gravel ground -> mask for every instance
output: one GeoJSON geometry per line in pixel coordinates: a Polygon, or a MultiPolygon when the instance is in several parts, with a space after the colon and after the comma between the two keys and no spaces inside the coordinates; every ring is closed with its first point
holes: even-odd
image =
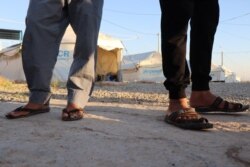
{"type": "MultiPolygon", "coordinates": [[[[92,96],[90,99],[91,102],[102,102],[132,104],[154,105],[161,106],[166,106],[168,103],[168,93],[164,88],[163,84],[159,83],[109,83],[96,83],[92,96]]],[[[246,104],[250,104],[250,82],[244,82],[240,83],[210,83],[211,91],[229,101],[238,102],[246,104]]],[[[7,101],[24,102],[28,100],[28,92],[26,84],[22,84],[11,84],[7,86],[0,86],[0,101],[7,101]]],[[[52,87],[53,96],[51,97],[54,99],[66,99],[66,90],[64,86],[59,86],[55,87],[52,87]]],[[[190,96],[190,86],[187,89],[187,95],[190,96]]]]}
{"type": "MultiPolygon", "coordinates": [[[[28,93],[27,88],[25,84],[3,84],[0,79],[0,167],[42,167],[46,166],[55,167],[77,166],[92,167],[100,166],[105,167],[113,167],[117,166],[122,167],[157,167],[162,166],[183,167],[250,167],[250,112],[231,114],[216,113],[204,115],[210,122],[214,124],[214,128],[206,131],[196,131],[184,130],[168,124],[164,123],[165,110],[168,102],[168,93],[165,89],[162,84],[144,83],[97,83],[94,89],[93,95],[86,109],[87,112],[84,119],[80,121],[66,123],[61,121],[61,111],[67,101],[55,99],[66,99],[66,90],[62,87],[52,87],[53,97],[51,102],[53,106],[52,112],[32,117],[10,121],[4,118],[4,114],[23,104],[15,102],[26,102],[28,93]]],[[[231,84],[219,83],[211,83],[211,87],[212,91],[226,99],[231,101],[240,102],[245,104],[250,102],[250,83],[235,83],[231,84]]],[[[190,93],[190,86],[187,90],[188,96],[190,93]]]]}

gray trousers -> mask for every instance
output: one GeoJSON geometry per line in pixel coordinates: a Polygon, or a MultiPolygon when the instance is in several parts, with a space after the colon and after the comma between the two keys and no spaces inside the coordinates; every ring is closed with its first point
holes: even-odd
{"type": "Polygon", "coordinates": [[[97,42],[101,19],[103,4],[103,0],[30,0],[29,6],[26,19],[26,28],[23,41],[23,54],[23,67],[30,93],[29,102],[40,104],[48,103],[51,96],[51,92],[50,85],[54,67],[56,63],[61,40],[68,25],[70,24],[77,36],[73,58],[74,58],[70,70],[67,84],[68,96],[68,103],[73,103],[81,107],[85,106],[92,91],[95,74],[95,64],[96,58],[97,42]]]}

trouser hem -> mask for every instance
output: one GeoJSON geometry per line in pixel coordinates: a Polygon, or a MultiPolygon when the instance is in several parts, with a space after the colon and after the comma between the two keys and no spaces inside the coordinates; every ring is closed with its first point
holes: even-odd
{"type": "Polygon", "coordinates": [[[192,86],[192,91],[205,91],[210,90],[209,85],[209,83],[193,83],[192,86]]]}
{"type": "Polygon", "coordinates": [[[186,98],[186,96],[185,89],[178,89],[174,90],[169,90],[169,98],[171,99],[175,99],[186,98]]]}
{"type": "Polygon", "coordinates": [[[29,102],[37,104],[48,104],[50,100],[51,96],[51,94],[52,93],[48,92],[33,91],[30,93],[29,102]]]}

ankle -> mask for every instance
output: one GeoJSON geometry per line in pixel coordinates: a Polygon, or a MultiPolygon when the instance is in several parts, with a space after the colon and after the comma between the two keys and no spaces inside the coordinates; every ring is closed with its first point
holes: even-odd
{"type": "Polygon", "coordinates": [[[69,103],[66,107],[66,110],[71,111],[69,110],[80,109],[80,107],[73,103],[69,103]]]}
{"type": "Polygon", "coordinates": [[[217,97],[213,94],[208,90],[209,91],[192,91],[190,98],[190,105],[193,106],[208,105],[212,103],[216,98],[217,97]]]}
{"type": "Polygon", "coordinates": [[[186,109],[190,107],[188,103],[188,99],[186,98],[183,98],[179,99],[170,99],[169,104],[168,110],[171,111],[176,111],[182,109],[186,109]]]}
{"type": "Polygon", "coordinates": [[[213,94],[209,91],[211,90],[208,90],[204,91],[192,91],[191,94],[191,98],[192,96],[195,97],[202,97],[210,95],[211,95],[213,94]]]}
{"type": "Polygon", "coordinates": [[[42,104],[35,103],[29,102],[23,107],[25,108],[34,109],[38,109],[46,107],[42,104]]]}

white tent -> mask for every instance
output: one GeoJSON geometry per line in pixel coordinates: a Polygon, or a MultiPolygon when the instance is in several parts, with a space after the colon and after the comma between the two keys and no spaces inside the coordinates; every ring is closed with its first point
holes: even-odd
{"type": "Polygon", "coordinates": [[[22,67],[21,54],[20,55],[21,48],[21,44],[18,44],[11,46],[4,49],[0,51],[0,76],[4,76],[6,78],[17,81],[23,81],[25,77],[23,71],[22,67]]]}
{"type": "Polygon", "coordinates": [[[211,68],[211,71],[210,76],[212,77],[212,81],[217,82],[224,82],[228,83],[235,82],[240,82],[240,78],[236,76],[236,74],[227,68],[223,66],[218,66],[213,64],[211,68]]]}
{"type": "MultiPolygon", "coordinates": [[[[122,51],[124,47],[121,41],[120,40],[104,34],[100,33],[98,39],[98,53],[96,69],[96,75],[99,76],[104,77],[111,74],[114,75],[118,75],[118,73],[120,69],[120,64],[122,60],[122,51]]],[[[57,62],[55,68],[53,78],[53,80],[66,81],[68,76],[68,72],[71,64],[73,60],[73,55],[76,38],[76,36],[71,26],[69,26],[66,31],[61,43],[57,62]]]]}
{"type": "MultiPolygon", "coordinates": [[[[97,75],[105,75],[110,74],[117,75],[120,69],[120,65],[122,58],[123,43],[120,40],[104,34],[100,33],[98,39],[98,54],[96,71],[97,75]]],[[[74,32],[70,26],[69,26],[66,31],[61,43],[59,53],[55,67],[52,80],[55,81],[60,81],[65,82],[67,79],[70,66],[73,60],[73,55],[76,37],[74,32]]],[[[26,81],[23,73],[21,57],[20,51],[21,49],[21,44],[15,45],[11,47],[1,50],[0,55],[0,75],[5,77],[11,80],[20,81],[26,81]]]]}
{"type": "Polygon", "coordinates": [[[158,52],[153,51],[151,52],[147,52],[139,54],[129,55],[123,57],[122,65],[121,65],[123,81],[134,82],[140,81],[153,82],[162,82],[166,79],[165,78],[162,71],[162,57],[160,53],[158,52]]]}
{"type": "MultiPolygon", "coordinates": [[[[209,75],[212,77],[212,82],[224,82],[229,83],[236,82],[240,82],[240,78],[233,72],[229,69],[224,66],[218,65],[212,63],[211,67],[211,71],[209,75]]],[[[190,70],[190,63],[188,60],[188,64],[190,70]]]]}

